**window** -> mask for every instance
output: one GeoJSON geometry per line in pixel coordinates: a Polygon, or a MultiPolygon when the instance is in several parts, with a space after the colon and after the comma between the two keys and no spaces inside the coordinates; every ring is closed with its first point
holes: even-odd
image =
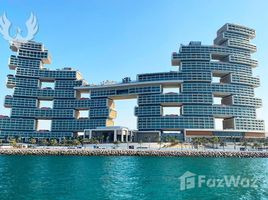
{"type": "Polygon", "coordinates": [[[122,90],[117,90],[116,93],[118,95],[128,94],[128,89],[120,89],[122,90]]]}

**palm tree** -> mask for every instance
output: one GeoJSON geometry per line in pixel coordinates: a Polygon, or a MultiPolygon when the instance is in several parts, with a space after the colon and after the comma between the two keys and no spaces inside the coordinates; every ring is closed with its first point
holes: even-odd
{"type": "Polygon", "coordinates": [[[76,146],[80,144],[80,141],[78,139],[74,139],[73,141],[72,139],[72,143],[75,147],[76,146]]]}
{"type": "Polygon", "coordinates": [[[96,142],[95,138],[92,138],[88,139],[89,144],[95,144],[96,142]]]}
{"type": "Polygon", "coordinates": [[[255,149],[256,149],[260,147],[260,143],[256,142],[251,146],[255,149]]]}
{"type": "Polygon", "coordinates": [[[12,136],[7,136],[5,139],[7,143],[11,143],[9,142],[15,138],[12,136]]]}
{"type": "Polygon", "coordinates": [[[16,139],[12,139],[9,141],[10,145],[12,145],[14,148],[17,144],[16,139]]]}
{"type": "Polygon", "coordinates": [[[104,135],[100,136],[101,143],[104,143],[104,136],[102,136],[104,135]]]}
{"type": "Polygon", "coordinates": [[[177,137],[171,137],[170,140],[170,146],[174,146],[178,144],[179,143],[177,139],[175,138],[177,137]]]}
{"type": "MultiPolygon", "coordinates": [[[[113,139],[113,135],[107,135],[105,138],[105,143],[112,143],[114,138],[113,139]]],[[[127,136],[126,135],[126,137],[127,137],[127,136]]],[[[125,137],[125,139],[126,139],[126,138],[125,137]]],[[[124,140],[123,141],[124,143],[124,140]]]]}
{"type": "Polygon", "coordinates": [[[225,149],[226,143],[224,138],[223,137],[220,141],[220,146],[224,147],[223,148],[224,151],[225,149]]]}
{"type": "Polygon", "coordinates": [[[82,148],[85,142],[85,139],[83,137],[79,137],[78,139],[80,143],[82,146],[82,148]]]}
{"type": "Polygon", "coordinates": [[[170,138],[170,143],[174,144],[175,142],[176,144],[176,137],[172,136],[170,138]]]}
{"type": "Polygon", "coordinates": [[[159,149],[161,149],[162,141],[161,137],[159,137],[159,139],[157,143],[159,144],[159,149]]]}
{"type": "Polygon", "coordinates": [[[199,143],[203,146],[204,150],[207,143],[208,143],[208,139],[204,137],[203,138],[199,138],[199,143]]]}
{"type": "Polygon", "coordinates": [[[40,144],[44,146],[48,144],[47,140],[43,138],[43,139],[40,140],[40,144]]]}
{"type": "Polygon", "coordinates": [[[61,144],[66,145],[68,142],[68,140],[64,137],[61,142],[61,144]]]}
{"type": "Polygon", "coordinates": [[[170,142],[172,138],[171,136],[166,136],[165,138],[165,142],[170,142]]]}
{"type": "Polygon", "coordinates": [[[93,140],[95,144],[99,144],[100,142],[98,138],[93,138],[93,140]]]}
{"type": "Polygon", "coordinates": [[[244,146],[244,147],[246,150],[249,144],[247,139],[245,137],[242,141],[242,144],[240,145],[244,146]]]}
{"type": "Polygon", "coordinates": [[[199,148],[199,145],[203,144],[202,143],[202,138],[192,138],[191,142],[192,144],[195,148],[199,148]]]}
{"type": "Polygon", "coordinates": [[[210,140],[213,146],[214,149],[215,147],[214,145],[216,144],[216,148],[218,148],[219,138],[214,136],[215,137],[210,138],[212,139],[210,140]]]}
{"type": "Polygon", "coordinates": [[[49,141],[49,145],[52,146],[56,146],[58,143],[56,139],[52,139],[49,141]]]}
{"type": "Polygon", "coordinates": [[[21,137],[20,136],[16,136],[15,139],[17,143],[20,143],[21,141],[21,137]]]}
{"type": "Polygon", "coordinates": [[[36,142],[36,139],[31,137],[29,141],[30,144],[36,144],[37,140],[36,142]]]}
{"type": "Polygon", "coordinates": [[[231,140],[234,144],[234,149],[236,149],[236,137],[235,139],[232,135],[231,137],[231,140]]]}
{"type": "Polygon", "coordinates": [[[75,140],[75,138],[70,138],[67,143],[70,147],[71,146],[73,145],[73,140],[75,140]]]}
{"type": "Polygon", "coordinates": [[[96,138],[96,139],[99,143],[103,143],[104,136],[102,135],[96,138]]]}

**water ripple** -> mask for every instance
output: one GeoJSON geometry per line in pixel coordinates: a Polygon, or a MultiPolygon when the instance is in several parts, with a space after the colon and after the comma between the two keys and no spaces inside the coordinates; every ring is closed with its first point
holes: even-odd
{"type": "Polygon", "coordinates": [[[242,200],[247,199],[268,199],[268,159],[210,158],[175,158],[153,157],[83,157],[67,156],[63,157],[51,156],[0,156],[0,188],[1,200],[22,200],[26,199],[45,200],[49,199],[64,200],[94,200],[98,199],[105,200],[137,199],[142,200],[152,199],[156,200],[169,199],[238,199],[242,200]],[[179,178],[185,171],[189,171],[198,175],[203,175],[216,178],[226,175],[241,176],[247,178],[255,178],[258,188],[231,187],[215,188],[204,187],[181,191],[179,178]]]}

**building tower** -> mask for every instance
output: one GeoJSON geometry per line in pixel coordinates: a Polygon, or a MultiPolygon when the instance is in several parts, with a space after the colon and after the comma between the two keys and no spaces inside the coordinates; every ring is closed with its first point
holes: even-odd
{"type": "Polygon", "coordinates": [[[205,105],[187,104],[183,105],[183,114],[186,116],[209,116],[214,120],[214,124],[210,128],[214,129],[213,131],[209,132],[197,130],[190,130],[186,131],[186,136],[197,135],[210,135],[230,137],[264,137],[264,120],[256,120],[256,109],[262,106],[262,100],[254,97],[254,88],[259,87],[260,83],[259,78],[253,76],[252,69],[258,66],[258,61],[251,59],[251,54],[257,51],[257,47],[249,42],[255,37],[255,30],[239,25],[227,23],[217,31],[217,36],[212,46],[207,46],[201,45],[201,42],[192,42],[187,46],[181,46],[179,53],[173,53],[172,60],[172,65],[179,66],[179,70],[183,73],[199,72],[200,76],[204,73],[211,77],[205,80],[194,83],[184,81],[181,88],[182,93],[191,94],[212,95],[213,101],[205,105]],[[222,131],[215,130],[215,122],[218,117],[223,120],[222,131]],[[217,103],[216,99],[220,99],[217,103]]]}
{"type": "Polygon", "coordinates": [[[250,43],[255,36],[255,30],[243,26],[228,23],[219,29],[213,45],[203,45],[199,42],[191,42],[187,45],[181,45],[179,52],[172,53],[172,65],[178,67],[177,71],[138,74],[135,82],[125,77],[121,83],[109,83],[97,85],[88,85],[82,78],[79,72],[66,67],[60,70],[51,70],[44,68],[44,64],[50,64],[50,56],[41,43],[32,42],[13,42],[10,48],[18,54],[10,56],[9,68],[16,71],[15,75],[8,75],[7,87],[14,88],[14,95],[5,97],[5,107],[11,108],[11,117],[1,116],[0,121],[0,138],[19,136],[23,138],[59,138],[76,136],[89,130],[87,137],[94,137],[92,130],[99,136],[105,136],[104,141],[117,141],[117,136],[109,133],[118,130],[113,121],[116,115],[114,100],[134,98],[138,100],[134,111],[137,118],[137,125],[136,140],[142,140],[159,141],[159,136],[164,137],[171,132],[176,132],[186,140],[195,137],[211,137],[215,136],[227,138],[260,138],[265,136],[264,121],[256,118],[256,108],[262,107],[262,101],[254,96],[254,89],[260,85],[260,79],[253,76],[252,69],[258,65],[257,61],[251,58],[251,54],[256,52],[256,46],[250,43]],[[51,128],[40,129],[39,126],[42,120],[50,120],[51,128]],[[51,101],[51,107],[42,106],[45,101],[51,101]],[[174,113],[165,114],[165,108],[170,108],[174,113]],[[81,116],[83,112],[87,112],[85,116],[81,116]],[[49,88],[46,84],[52,84],[49,88]]]}
{"type": "Polygon", "coordinates": [[[70,109],[61,109],[53,108],[53,103],[57,102],[60,99],[74,99],[77,97],[73,86],[80,86],[85,83],[82,79],[80,73],[69,68],[64,68],[60,70],[49,70],[43,65],[51,63],[51,59],[49,54],[42,44],[31,41],[27,42],[13,41],[10,46],[11,50],[17,53],[17,55],[11,55],[9,62],[9,67],[11,70],[15,70],[15,76],[11,74],[7,76],[7,87],[15,90],[14,91],[13,95],[8,95],[5,97],[4,106],[11,109],[10,117],[6,116],[1,116],[0,123],[0,137],[3,138],[13,137],[30,138],[55,138],[72,137],[74,132],[68,131],[53,131],[53,125],[57,119],[73,119],[75,116],[75,112],[74,108],[70,109]]]}

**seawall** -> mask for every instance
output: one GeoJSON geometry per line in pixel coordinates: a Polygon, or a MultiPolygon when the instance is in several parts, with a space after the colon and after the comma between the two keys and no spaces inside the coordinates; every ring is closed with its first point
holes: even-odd
{"type": "Polygon", "coordinates": [[[0,155],[31,155],[44,156],[48,155],[55,156],[149,156],[172,157],[227,157],[250,158],[268,158],[268,152],[242,151],[197,151],[195,150],[191,151],[187,151],[181,150],[183,151],[159,150],[113,150],[101,149],[97,150],[89,149],[0,149],[0,155]]]}

